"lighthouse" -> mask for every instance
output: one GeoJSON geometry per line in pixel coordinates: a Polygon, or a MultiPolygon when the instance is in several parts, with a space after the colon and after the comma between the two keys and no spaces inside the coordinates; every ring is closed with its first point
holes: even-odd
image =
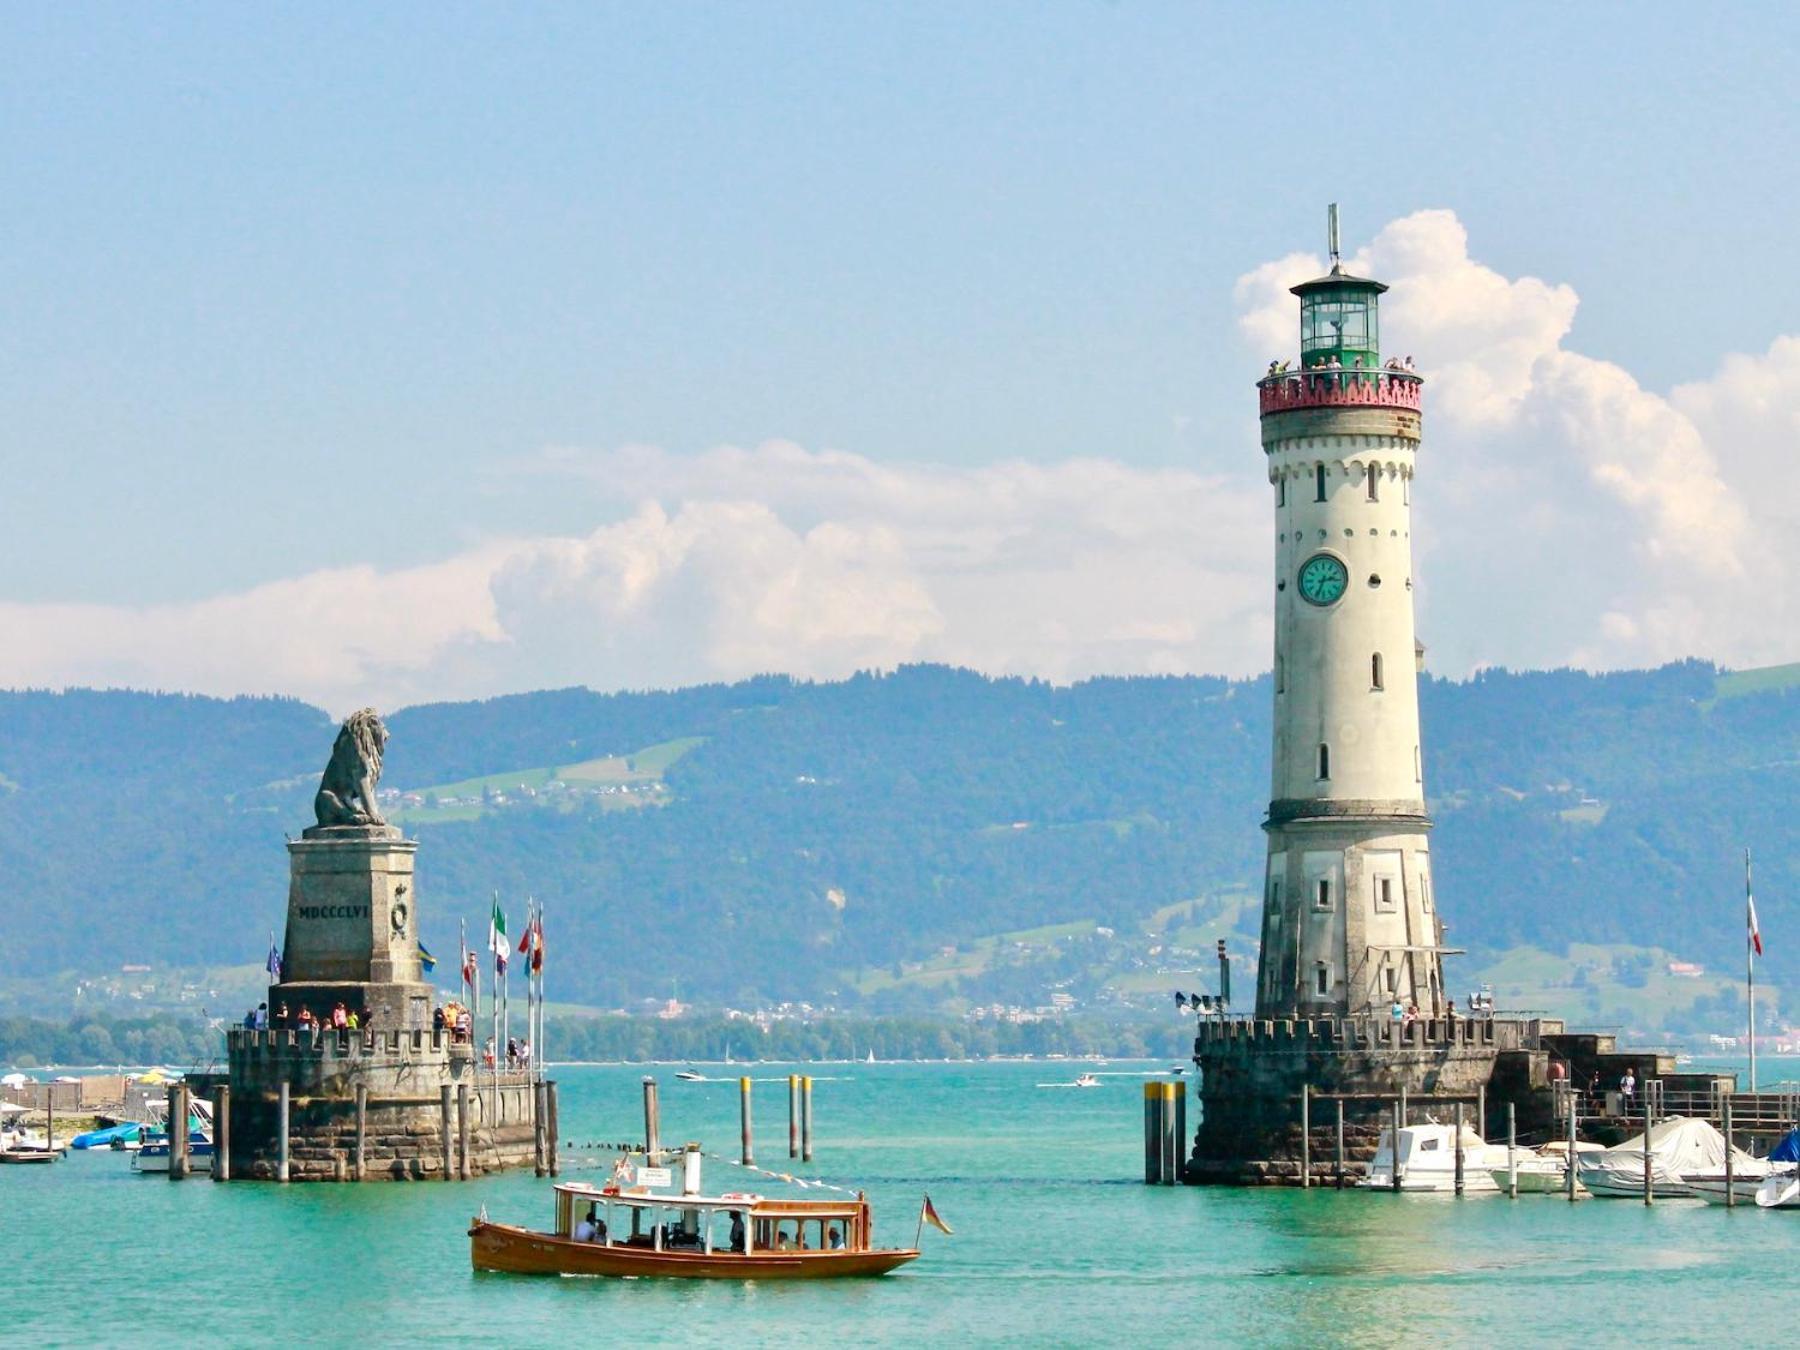
{"type": "Polygon", "coordinates": [[[1443,1007],[1441,927],[1431,877],[1416,678],[1420,654],[1414,629],[1411,506],[1421,435],[1422,382],[1409,360],[1383,359],[1379,325],[1382,282],[1347,274],[1339,257],[1336,205],[1329,209],[1330,272],[1291,288],[1300,308],[1299,359],[1274,363],[1258,387],[1261,433],[1274,514],[1274,712],[1257,1016],[1358,1018],[1388,1010],[1396,999],[1433,1018],[1443,1007]]]}

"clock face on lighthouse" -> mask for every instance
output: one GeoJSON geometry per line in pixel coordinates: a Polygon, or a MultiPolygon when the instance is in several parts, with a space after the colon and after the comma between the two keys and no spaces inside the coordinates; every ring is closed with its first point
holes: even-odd
{"type": "Polygon", "coordinates": [[[1316,605],[1325,606],[1335,603],[1346,591],[1348,579],[1347,569],[1341,560],[1329,554],[1320,553],[1310,558],[1301,568],[1297,584],[1304,599],[1316,605]]]}

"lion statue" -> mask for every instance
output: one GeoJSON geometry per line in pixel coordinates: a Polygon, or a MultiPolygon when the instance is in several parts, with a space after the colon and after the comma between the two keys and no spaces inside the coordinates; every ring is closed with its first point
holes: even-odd
{"type": "Polygon", "coordinates": [[[379,827],[387,824],[376,803],[376,787],[382,771],[382,756],[389,735],[376,712],[367,707],[346,718],[339,732],[314,801],[318,827],[351,826],[379,827]]]}

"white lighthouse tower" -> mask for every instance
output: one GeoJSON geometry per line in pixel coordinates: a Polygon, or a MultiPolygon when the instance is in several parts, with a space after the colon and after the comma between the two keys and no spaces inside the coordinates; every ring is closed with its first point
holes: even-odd
{"type": "Polygon", "coordinates": [[[1259,384],[1262,439],[1273,496],[1276,542],[1273,754],[1257,1016],[1361,1017],[1387,1010],[1396,998],[1434,1017],[1442,1008],[1441,935],[1430,871],[1417,696],[1410,507],[1421,428],[1421,379],[1398,363],[1382,361],[1378,320],[1383,283],[1348,275],[1339,263],[1336,206],[1330,207],[1330,272],[1291,289],[1300,301],[1300,358],[1297,368],[1275,367],[1259,384]]]}

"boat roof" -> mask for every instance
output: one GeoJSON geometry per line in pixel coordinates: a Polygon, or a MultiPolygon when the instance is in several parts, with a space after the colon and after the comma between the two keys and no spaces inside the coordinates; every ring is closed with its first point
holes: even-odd
{"type": "Polygon", "coordinates": [[[759,1215],[804,1215],[816,1217],[851,1216],[859,1212],[860,1202],[853,1198],[834,1200],[801,1200],[774,1198],[747,1192],[729,1192],[714,1196],[663,1193],[636,1187],[608,1190],[585,1181],[556,1183],[554,1190],[577,1199],[596,1200],[637,1208],[664,1207],[695,1209],[729,1209],[750,1210],[759,1215]]]}

